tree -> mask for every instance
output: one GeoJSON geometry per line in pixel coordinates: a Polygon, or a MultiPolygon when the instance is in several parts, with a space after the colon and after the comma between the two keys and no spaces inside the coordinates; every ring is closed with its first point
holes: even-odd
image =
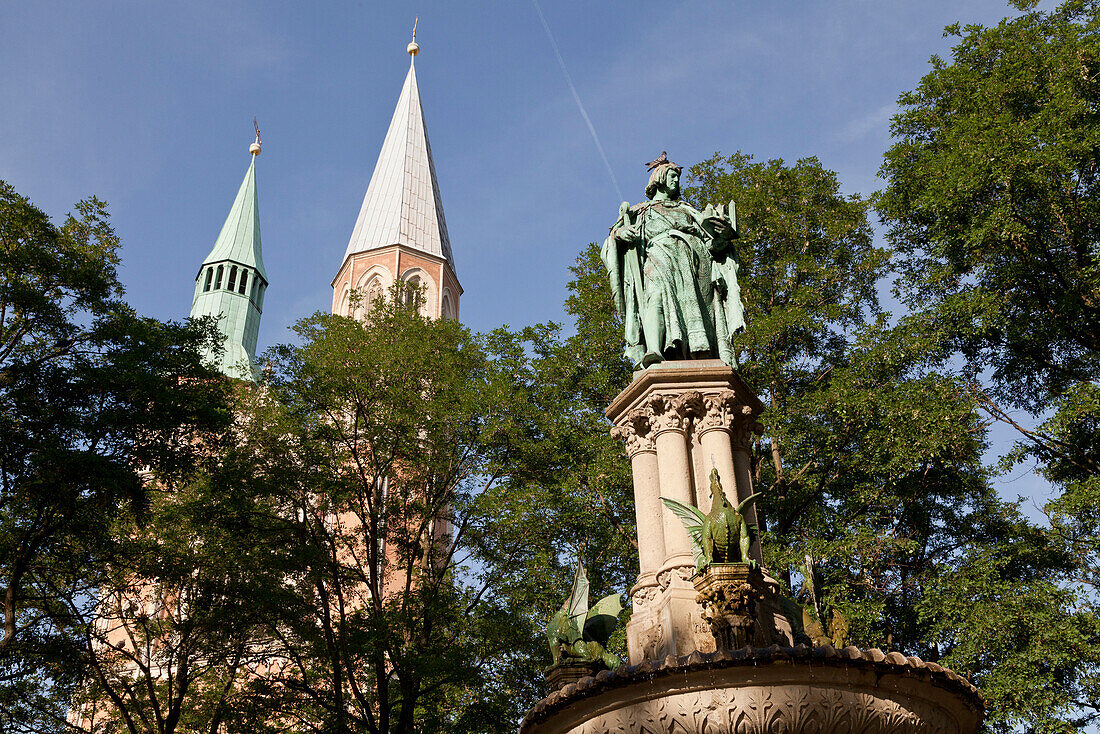
{"type": "MultiPolygon", "coordinates": [[[[1016,674],[986,688],[996,702],[1005,702],[1004,717],[993,722],[1006,727],[1027,719],[1035,732],[1081,727],[1100,718],[1100,655],[1100,597],[1096,508],[1100,500],[1100,247],[1096,227],[1100,196],[1097,162],[1100,128],[1095,112],[1100,96],[1100,5],[1074,0],[1049,11],[1030,11],[992,27],[951,25],[944,33],[957,38],[950,61],[935,57],[918,87],[901,97],[902,110],[893,121],[894,142],[880,172],[888,183],[877,204],[890,240],[900,255],[899,296],[916,312],[913,318],[960,362],[958,373],[988,417],[1016,428],[1021,442],[1003,463],[1034,461],[1038,472],[1062,492],[1044,508],[1050,520],[1048,533],[1027,543],[1058,548],[1063,556],[1049,592],[1061,611],[1058,621],[1040,625],[1043,615],[1017,615],[1012,657],[1042,659],[1042,674],[1036,675],[1021,663],[1016,674]],[[1013,415],[1014,408],[1030,413],[1040,424],[1013,415]],[[1032,702],[1020,689],[1045,692],[1032,702]]],[[[995,553],[979,571],[1005,562],[1005,556],[995,553]]],[[[974,660],[977,653],[958,649],[960,660],[974,660]]]]}
{"type": "MultiPolygon", "coordinates": [[[[89,611],[78,597],[63,599],[81,629],[88,672],[86,684],[72,697],[71,712],[59,712],[72,730],[94,733],[119,731],[135,734],[171,734],[178,731],[263,732],[265,717],[255,708],[261,700],[253,671],[270,666],[270,647],[264,634],[269,621],[261,612],[284,602],[268,598],[280,592],[280,565],[271,561],[282,551],[275,540],[286,523],[271,504],[245,491],[249,485],[238,473],[252,469],[237,462],[228,448],[204,464],[203,471],[176,486],[157,482],[141,521],[124,512],[112,526],[121,546],[118,559],[100,576],[95,607],[89,611]]],[[[253,389],[240,385],[238,401],[254,400],[253,389]]],[[[233,435],[238,439],[247,426],[237,425],[233,435]]]]}
{"type": "MultiPolygon", "coordinates": [[[[603,410],[631,380],[632,366],[623,355],[622,322],[617,317],[597,246],[589,245],[573,265],[566,310],[573,318],[573,334],[565,336],[561,324],[543,324],[512,331],[504,327],[490,334],[491,352],[511,378],[519,397],[509,439],[515,449],[500,483],[477,498],[490,521],[478,557],[500,579],[501,590],[514,614],[521,615],[531,636],[526,650],[528,670],[540,671],[552,661],[543,630],[569,592],[578,560],[585,565],[594,594],[627,593],[634,583],[638,565],[631,471],[620,441],[611,437],[603,410]]],[[[523,711],[550,692],[541,675],[528,673],[526,686],[513,688],[511,695],[523,711]]],[[[625,624],[620,623],[608,646],[610,652],[626,658],[625,624]]]]}
{"type": "Polygon", "coordinates": [[[225,461],[241,465],[240,480],[253,498],[266,498],[276,518],[270,560],[279,569],[280,589],[262,600],[271,665],[255,672],[257,688],[266,691],[266,718],[301,731],[378,732],[499,731],[513,727],[518,714],[499,679],[518,676],[513,659],[531,637],[501,602],[492,569],[467,562],[483,535],[485,520],[474,497],[497,482],[508,453],[514,389],[474,337],[454,320],[426,318],[396,290],[375,303],[363,321],[318,314],[297,323],[300,346],[281,346],[269,352],[270,378],[241,415],[245,430],[225,461]]]}
{"type": "Polygon", "coordinates": [[[886,155],[881,173],[888,183],[877,204],[891,241],[902,257],[900,295],[911,305],[933,303],[946,336],[978,370],[988,369],[998,396],[1009,405],[1042,411],[1067,388],[1083,381],[1094,381],[1100,369],[1100,272],[1097,268],[1097,207],[1100,202],[1100,173],[1095,166],[1100,130],[1093,113],[1100,94],[1100,38],[1095,34],[1100,17],[1095,2],[1069,2],[1050,12],[1031,12],[991,28],[950,26],[944,33],[958,37],[951,64],[936,56],[917,89],[902,96],[892,130],[897,141],[886,155]]]}
{"type": "Polygon", "coordinates": [[[98,582],[117,548],[110,523],[124,506],[140,515],[147,496],[141,470],[169,478],[188,474],[205,442],[227,421],[224,384],[201,363],[200,348],[213,339],[212,325],[164,323],[139,316],[125,304],[116,272],[118,244],[101,201],[87,200],[59,227],[7,184],[0,182],[0,591],[3,621],[0,655],[0,728],[35,727],[34,715],[23,706],[46,695],[62,705],[86,671],[81,653],[80,632],[62,599],[80,599],[86,610],[94,606],[98,582]]]}
{"type": "MultiPolygon", "coordinates": [[[[943,661],[952,648],[942,643],[988,632],[992,615],[942,614],[948,580],[977,576],[983,558],[992,559],[997,583],[981,586],[990,602],[1016,579],[1030,579],[1019,600],[1055,620],[1063,607],[1043,599],[1059,589],[1049,573],[1061,556],[1047,546],[1029,545],[1036,530],[995,497],[982,462],[985,428],[965,381],[952,372],[940,340],[919,321],[888,319],[879,306],[876,289],[891,269],[890,253],[872,243],[867,199],[841,194],[836,177],[812,158],[789,164],[737,155],[716,157],[692,167],[686,193],[697,207],[736,200],[740,219],[741,285],[749,324],[737,342],[743,378],[763,397],[765,434],[753,447],[754,480],[766,526],[763,543],[767,565],[824,625],[838,610],[848,623],[848,641],[943,661]]],[[[588,246],[576,263],[567,309],[576,320],[577,335],[566,338],[550,327],[525,331],[525,346],[544,379],[524,383],[539,416],[528,425],[546,451],[523,456],[515,491],[528,500],[510,510],[509,525],[538,540],[542,551],[526,559],[523,571],[540,590],[555,583],[554,564],[575,545],[588,541],[606,584],[628,589],[636,562],[631,541],[633,511],[627,462],[620,446],[608,439],[602,410],[631,377],[621,353],[620,330],[595,244],[588,246]]],[[[976,676],[1005,671],[1005,657],[986,656],[961,671],[976,676]]]]}

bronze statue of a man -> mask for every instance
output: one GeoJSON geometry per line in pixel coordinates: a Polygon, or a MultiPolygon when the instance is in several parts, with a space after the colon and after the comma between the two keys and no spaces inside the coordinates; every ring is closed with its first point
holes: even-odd
{"type": "Polygon", "coordinates": [[[649,201],[631,207],[623,201],[619,215],[601,249],[601,257],[607,269],[617,311],[624,319],[625,354],[639,370],[667,359],[720,358],[732,367],[737,365],[731,337],[744,328],[744,313],[737,281],[738,259],[734,241],[738,236],[733,201],[728,208],[708,206],[701,212],[679,199],[681,166],[661,159],[655,160],[645,192],[649,201]]]}

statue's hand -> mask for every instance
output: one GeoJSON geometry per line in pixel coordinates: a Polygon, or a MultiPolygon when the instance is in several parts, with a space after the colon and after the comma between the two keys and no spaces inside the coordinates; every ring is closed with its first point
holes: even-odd
{"type": "Polygon", "coordinates": [[[612,236],[618,241],[628,243],[634,243],[640,241],[640,233],[637,225],[627,225],[617,228],[612,231],[612,236]]]}
{"type": "Polygon", "coordinates": [[[712,235],[715,239],[726,240],[731,239],[733,228],[727,218],[715,216],[704,218],[704,226],[712,235]]]}
{"type": "Polygon", "coordinates": [[[714,282],[714,287],[720,299],[726,299],[728,295],[728,287],[724,278],[717,278],[714,282]]]}

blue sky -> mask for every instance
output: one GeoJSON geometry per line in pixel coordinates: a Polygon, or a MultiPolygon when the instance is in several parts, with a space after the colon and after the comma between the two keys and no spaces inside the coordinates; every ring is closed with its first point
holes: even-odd
{"type": "MultiPolygon", "coordinates": [[[[561,319],[569,266],[585,243],[604,238],[620,198],[582,118],[531,0],[504,2],[191,2],[2,3],[0,10],[0,176],[56,218],[91,193],[108,202],[124,245],[122,278],[137,309],[162,319],[188,315],[197,267],[212,246],[248,164],[253,114],[259,117],[265,145],[257,166],[264,259],[271,280],[260,333],[260,349],[288,338],[286,328],[299,317],[331,305],[331,284],[344,252],[409,62],[404,49],[418,14],[418,79],[463,296],[461,319],[475,330],[561,319]]],[[[816,156],[838,174],[846,192],[873,192],[896,99],[927,71],[929,55],[949,51],[941,28],[955,21],[991,24],[1014,11],[1001,1],[665,2],[542,2],[541,7],[625,197],[638,202],[646,179],[643,163],[663,150],[682,165],[737,148],[760,158],[816,156]]],[[[999,482],[1003,495],[1044,495],[1043,488],[1021,470],[999,482]]]]}

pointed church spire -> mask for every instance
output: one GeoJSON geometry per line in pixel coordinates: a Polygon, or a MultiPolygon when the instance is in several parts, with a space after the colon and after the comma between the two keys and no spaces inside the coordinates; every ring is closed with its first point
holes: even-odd
{"type": "Polygon", "coordinates": [[[413,41],[406,48],[411,58],[409,69],[345,254],[345,261],[355,254],[393,245],[401,245],[442,259],[455,269],[435,170],[425,125],[415,71],[415,58],[421,48],[416,42],[414,25],[413,41]]]}
{"type": "Polygon", "coordinates": [[[213,316],[219,318],[218,325],[225,339],[223,355],[208,354],[209,361],[224,374],[243,379],[254,379],[254,360],[263,298],[268,282],[262,258],[255,173],[256,159],[261,151],[260,132],[256,124],[256,138],[249,149],[252,159],[232,206],[213,248],[199,269],[191,312],[192,317],[213,316]]]}
{"type": "Polygon", "coordinates": [[[251,163],[242,182],[229,214],[212,250],[205,260],[204,264],[228,260],[256,269],[265,281],[267,277],[262,258],[258,211],[258,202],[255,178],[255,162],[261,150],[259,131],[257,126],[256,141],[250,145],[251,163]]]}

